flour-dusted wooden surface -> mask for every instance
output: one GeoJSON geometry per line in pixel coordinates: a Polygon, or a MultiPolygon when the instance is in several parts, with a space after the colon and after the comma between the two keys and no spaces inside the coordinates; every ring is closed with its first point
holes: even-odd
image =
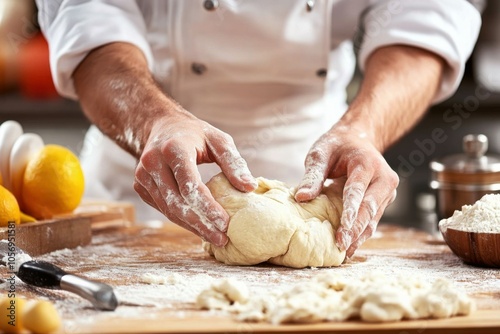
{"type": "Polygon", "coordinates": [[[293,269],[267,265],[247,267],[222,265],[203,252],[199,239],[174,225],[158,228],[140,226],[103,230],[94,235],[91,245],[71,250],[61,250],[39,257],[62,267],[68,271],[113,285],[121,304],[114,312],[95,311],[88,302],[70,293],[29,287],[18,280],[16,288],[18,294],[31,297],[52,299],[64,319],[64,332],[71,333],[162,333],[174,332],[179,333],[300,332],[305,333],[335,331],[351,333],[500,333],[500,270],[474,267],[463,264],[448,248],[445,244],[423,233],[412,230],[381,225],[375,237],[371,239],[356,253],[355,257],[339,268],[309,269],[293,269]],[[198,293],[213,281],[223,277],[232,277],[246,283],[254,294],[263,294],[271,290],[282,290],[309,279],[322,271],[332,271],[353,279],[374,271],[379,271],[388,275],[420,276],[429,281],[442,277],[452,281],[475,299],[479,309],[470,316],[441,320],[407,321],[383,324],[369,324],[352,321],[341,323],[325,323],[310,325],[275,325],[237,322],[231,315],[222,312],[197,310],[194,306],[194,301],[198,293]],[[143,284],[141,278],[146,272],[171,278],[176,284],[160,285],[143,284]]]}

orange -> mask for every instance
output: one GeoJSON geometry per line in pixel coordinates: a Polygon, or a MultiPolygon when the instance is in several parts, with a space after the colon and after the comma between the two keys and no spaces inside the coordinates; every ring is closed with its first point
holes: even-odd
{"type": "Polygon", "coordinates": [[[37,219],[47,219],[59,214],[72,212],[80,203],[84,192],[84,176],[78,158],[67,148],[57,145],[47,145],[34,156],[27,164],[23,180],[22,189],[22,211],[32,216],[37,219]]]}
{"type": "Polygon", "coordinates": [[[13,194],[8,191],[7,189],[0,185],[0,226],[7,227],[9,222],[13,222],[16,224],[20,224],[20,209],[17,201],[13,194]]]}

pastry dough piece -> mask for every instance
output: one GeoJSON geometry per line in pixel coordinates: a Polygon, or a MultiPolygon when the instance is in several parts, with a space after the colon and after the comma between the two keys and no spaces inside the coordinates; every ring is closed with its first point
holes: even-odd
{"type": "Polygon", "coordinates": [[[418,277],[386,275],[379,273],[372,273],[354,279],[340,276],[331,271],[318,275],[307,281],[299,283],[282,291],[271,290],[261,294],[252,293],[242,282],[225,279],[215,283],[198,295],[197,304],[198,308],[223,310],[236,314],[239,321],[266,321],[274,324],[291,323],[314,323],[328,321],[344,321],[357,318],[366,322],[391,322],[406,319],[447,318],[459,315],[467,315],[475,310],[475,302],[455,287],[452,282],[442,278],[438,278],[429,283],[418,277]]]}
{"type": "Polygon", "coordinates": [[[227,233],[230,240],[226,246],[221,248],[207,243],[204,244],[205,249],[218,260],[230,265],[252,265],[268,261],[274,264],[297,268],[309,267],[322,267],[339,266],[345,258],[345,252],[339,250],[334,241],[334,233],[339,226],[342,208],[342,197],[343,181],[337,179],[330,185],[324,188],[321,194],[314,200],[304,203],[299,203],[294,200],[295,189],[279,181],[266,179],[261,177],[257,178],[259,186],[254,192],[244,193],[237,190],[232,186],[225,176],[221,173],[213,177],[207,184],[215,199],[220,203],[230,216],[230,222],[227,233]]]}

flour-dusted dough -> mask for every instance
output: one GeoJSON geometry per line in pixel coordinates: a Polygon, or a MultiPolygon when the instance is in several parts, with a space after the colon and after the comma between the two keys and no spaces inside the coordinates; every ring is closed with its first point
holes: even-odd
{"type": "Polygon", "coordinates": [[[458,315],[466,315],[474,311],[475,305],[469,297],[456,289],[450,281],[438,278],[430,284],[419,277],[396,277],[375,273],[354,280],[345,278],[330,272],[320,274],[309,281],[301,283],[281,292],[270,291],[260,295],[251,294],[246,286],[233,281],[223,280],[215,283],[209,288],[200,293],[197,300],[197,306],[203,309],[218,309],[237,314],[240,321],[267,321],[275,324],[286,323],[311,323],[329,321],[344,321],[355,317],[367,322],[379,322],[398,321],[404,319],[446,318],[458,315]],[[241,298],[241,294],[235,291],[240,288],[246,298],[241,298]]]}
{"type": "Polygon", "coordinates": [[[226,279],[213,283],[209,288],[202,291],[197,297],[196,302],[197,306],[203,309],[209,309],[230,310],[230,308],[236,304],[243,304],[247,302],[249,298],[249,291],[245,284],[242,283],[233,279],[226,279]]]}
{"type": "Polygon", "coordinates": [[[226,246],[222,248],[206,243],[204,245],[205,249],[219,261],[232,265],[252,265],[268,261],[274,264],[298,268],[339,266],[345,258],[345,253],[337,248],[334,241],[334,234],[339,225],[342,208],[342,185],[339,180],[324,188],[321,194],[315,199],[306,203],[299,203],[294,200],[295,189],[289,187],[282,182],[274,180],[268,180],[261,177],[257,178],[259,186],[254,192],[243,193],[235,189],[223,174],[217,174],[207,184],[214,197],[224,208],[230,216],[230,222],[227,234],[230,240],[226,246]]]}

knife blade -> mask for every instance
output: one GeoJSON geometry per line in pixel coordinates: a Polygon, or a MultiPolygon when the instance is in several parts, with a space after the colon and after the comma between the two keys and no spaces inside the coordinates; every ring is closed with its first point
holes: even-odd
{"type": "Polygon", "coordinates": [[[116,309],[118,302],[112,287],[108,284],[93,281],[68,273],[59,267],[44,261],[34,260],[23,251],[12,243],[6,240],[0,240],[0,263],[6,265],[11,273],[15,274],[20,280],[27,284],[38,287],[50,289],[63,290],[74,293],[91,302],[95,308],[102,310],[108,310],[112,311],[116,309]]]}

